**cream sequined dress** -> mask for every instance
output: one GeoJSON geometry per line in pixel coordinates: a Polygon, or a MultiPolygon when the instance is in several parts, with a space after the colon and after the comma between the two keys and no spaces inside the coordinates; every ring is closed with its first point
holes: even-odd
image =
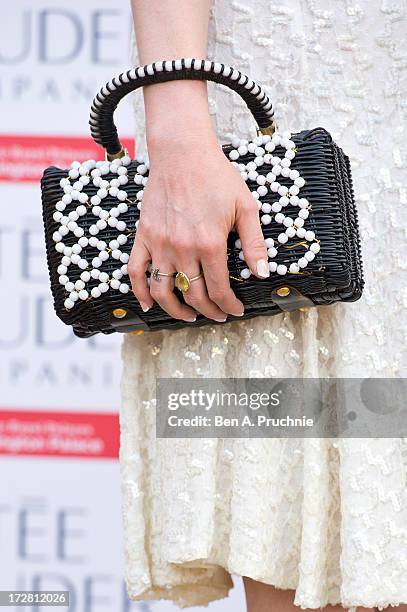
{"type": "MultiPolygon", "coordinates": [[[[295,589],[295,605],[309,609],[340,602],[344,607],[384,607],[407,602],[407,448],[402,438],[364,439],[155,439],[155,377],[391,377],[406,376],[406,321],[407,97],[407,0],[216,0],[211,12],[209,57],[235,66],[265,86],[274,103],[280,128],[294,131],[323,125],[351,158],[362,234],[366,285],[361,301],[252,320],[171,333],[159,332],[124,338],[121,419],[121,462],[127,591],[133,599],[171,599],[180,607],[201,605],[226,596],[232,584],[230,574],[249,576],[282,589],[295,589]]],[[[221,142],[255,135],[252,118],[236,93],[210,84],[210,106],[221,142]]],[[[135,96],[138,145],[142,148],[143,118],[141,96],[135,96]]]]}

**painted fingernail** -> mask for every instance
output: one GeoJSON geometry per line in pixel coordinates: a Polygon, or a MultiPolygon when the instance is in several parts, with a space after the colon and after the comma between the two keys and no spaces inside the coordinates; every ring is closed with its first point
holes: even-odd
{"type": "Polygon", "coordinates": [[[220,319],[213,319],[217,322],[218,322],[222,323],[226,321],[227,320],[227,316],[226,318],[220,319]]]}
{"type": "Polygon", "coordinates": [[[187,322],[191,322],[191,323],[195,322],[197,317],[195,317],[191,319],[186,319],[187,322]]]}
{"type": "Polygon", "coordinates": [[[151,306],[148,306],[148,305],[144,303],[140,303],[140,304],[142,308],[143,312],[146,312],[150,310],[151,306]]]}
{"type": "Polygon", "coordinates": [[[258,275],[263,278],[265,278],[269,277],[270,273],[269,267],[267,261],[265,260],[258,260],[256,266],[258,275]]]}

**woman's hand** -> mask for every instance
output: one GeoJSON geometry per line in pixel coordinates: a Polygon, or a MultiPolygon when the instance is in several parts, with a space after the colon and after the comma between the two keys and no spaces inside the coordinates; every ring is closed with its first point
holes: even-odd
{"type": "Polygon", "coordinates": [[[224,321],[227,314],[241,316],[244,310],[242,302],[237,299],[230,286],[227,264],[227,236],[234,226],[241,240],[246,262],[253,274],[263,278],[269,275],[267,253],[259,220],[257,204],[237,170],[224,155],[211,126],[206,121],[190,123],[179,108],[171,130],[159,130],[156,138],[151,132],[148,145],[150,164],[149,179],[144,191],[140,220],[128,267],[132,288],[144,311],[150,308],[154,300],[174,318],[190,321],[196,320],[196,311],[216,321],[224,321]],[[174,278],[160,276],[158,280],[152,278],[148,288],[145,275],[149,262],[163,273],[182,271],[192,278],[203,271],[203,278],[193,281],[183,296],[189,306],[182,304],[173,293],[174,278]]]}

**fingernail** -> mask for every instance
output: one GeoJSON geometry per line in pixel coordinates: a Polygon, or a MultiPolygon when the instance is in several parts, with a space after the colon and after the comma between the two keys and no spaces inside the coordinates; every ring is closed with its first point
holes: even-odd
{"type": "Polygon", "coordinates": [[[143,312],[148,312],[146,311],[150,310],[151,306],[149,306],[143,303],[140,303],[140,304],[142,308],[143,312]]]}
{"type": "Polygon", "coordinates": [[[218,322],[222,323],[226,321],[227,320],[227,316],[226,318],[220,319],[213,319],[217,322],[218,322]]]}
{"type": "Polygon", "coordinates": [[[242,312],[237,314],[234,316],[239,316],[240,317],[244,315],[245,314],[244,311],[242,312]]]}
{"type": "Polygon", "coordinates": [[[191,322],[191,323],[196,321],[197,317],[195,317],[191,319],[186,319],[187,322],[191,322]]]}
{"type": "Polygon", "coordinates": [[[265,278],[269,277],[270,273],[269,267],[267,261],[265,260],[258,260],[256,266],[258,275],[263,278],[265,278]]]}

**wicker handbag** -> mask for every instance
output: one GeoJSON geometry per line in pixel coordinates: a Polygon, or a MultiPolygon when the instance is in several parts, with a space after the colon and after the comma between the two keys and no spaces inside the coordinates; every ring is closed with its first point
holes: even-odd
{"type": "MultiPolygon", "coordinates": [[[[228,239],[228,265],[232,288],[245,307],[244,317],[229,316],[228,320],[275,314],[311,306],[359,299],[364,288],[357,216],[355,207],[349,159],[327,131],[320,127],[295,133],[279,132],[275,122],[272,104],[260,86],[232,67],[206,60],[180,59],[155,63],[122,73],[104,86],[93,100],[90,121],[92,137],[107,150],[105,161],[73,162],[69,170],[50,167],[45,170],[41,182],[44,225],[49,272],[56,313],[81,338],[99,333],[151,331],[217,323],[199,314],[194,324],[173,319],[156,304],[147,313],[143,312],[130,287],[127,265],[139,217],[144,187],[148,179],[148,164],[138,160],[132,161],[121,145],[113,119],[113,113],[119,101],[128,93],[142,86],[177,79],[205,79],[228,86],[243,98],[258,124],[258,136],[252,141],[234,140],[222,150],[240,172],[257,202],[269,259],[270,275],[266,280],[253,277],[245,262],[238,235],[232,230],[228,239]]],[[[175,288],[180,300],[183,293],[175,288]]]]}

